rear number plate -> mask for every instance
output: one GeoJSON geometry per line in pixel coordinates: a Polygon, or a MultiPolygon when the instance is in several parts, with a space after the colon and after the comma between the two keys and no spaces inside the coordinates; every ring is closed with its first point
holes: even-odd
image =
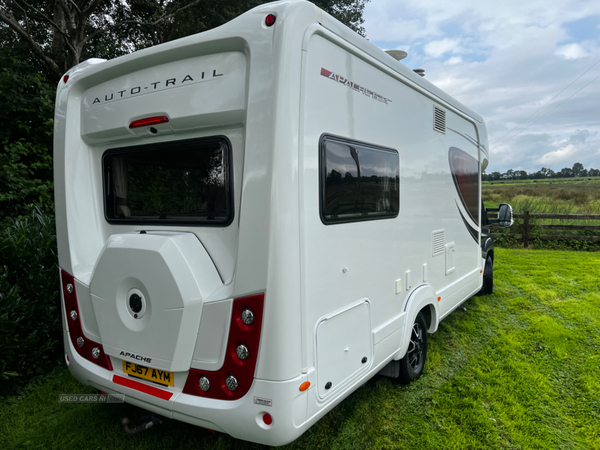
{"type": "Polygon", "coordinates": [[[131,362],[123,361],[123,372],[130,375],[165,385],[174,386],[174,375],[172,372],[168,372],[139,365],[131,362]]]}

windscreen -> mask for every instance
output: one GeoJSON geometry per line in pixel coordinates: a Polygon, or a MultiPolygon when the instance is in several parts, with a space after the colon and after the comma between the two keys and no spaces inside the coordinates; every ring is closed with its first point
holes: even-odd
{"type": "Polygon", "coordinates": [[[105,211],[108,222],[135,223],[159,223],[221,225],[230,223],[233,217],[230,180],[230,146],[228,140],[218,137],[108,150],[104,156],[105,211]]]}

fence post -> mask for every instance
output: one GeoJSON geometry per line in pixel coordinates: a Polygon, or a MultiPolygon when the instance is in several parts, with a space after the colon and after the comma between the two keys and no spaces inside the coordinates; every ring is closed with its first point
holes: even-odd
{"type": "Polygon", "coordinates": [[[529,211],[525,211],[524,213],[523,220],[523,242],[524,248],[528,248],[529,232],[529,211]]]}

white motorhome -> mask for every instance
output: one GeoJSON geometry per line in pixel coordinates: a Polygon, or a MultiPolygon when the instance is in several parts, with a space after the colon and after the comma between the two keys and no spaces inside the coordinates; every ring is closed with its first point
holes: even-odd
{"type": "MultiPolygon", "coordinates": [[[[161,415],[263,444],[282,445],[295,439],[371,377],[380,373],[408,382],[421,375],[426,358],[427,334],[435,332],[440,321],[476,292],[491,292],[493,248],[482,233],[481,171],[488,163],[488,143],[482,118],[309,2],[290,0],[262,5],[216,29],[107,61],[90,59],[69,71],[58,86],[55,125],[56,218],[61,274],[65,358],[73,377],[104,392],[125,394],[125,401],[161,415]]],[[[501,213],[510,224],[510,211],[504,206],[501,213]]]]}

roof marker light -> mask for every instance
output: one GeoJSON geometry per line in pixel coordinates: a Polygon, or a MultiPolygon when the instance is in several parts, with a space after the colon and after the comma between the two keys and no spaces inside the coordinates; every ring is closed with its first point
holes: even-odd
{"type": "Polygon", "coordinates": [[[157,116],[155,117],[146,118],[133,121],[130,123],[129,128],[132,129],[142,127],[159,124],[161,123],[165,123],[169,122],[169,118],[166,116],[157,116]]]}
{"type": "Polygon", "coordinates": [[[66,83],[68,81],[69,77],[69,75],[64,75],[63,78],[63,82],[66,83]]]}
{"type": "Polygon", "coordinates": [[[268,28],[269,27],[273,26],[276,20],[276,16],[272,14],[270,14],[266,16],[265,20],[265,24],[268,28]]]}

